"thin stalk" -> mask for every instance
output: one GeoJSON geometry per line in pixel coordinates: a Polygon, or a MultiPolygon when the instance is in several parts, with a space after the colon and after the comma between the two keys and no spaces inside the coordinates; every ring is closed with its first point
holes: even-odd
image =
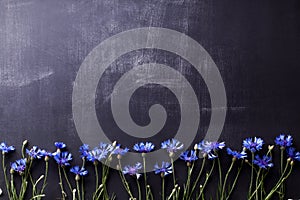
{"type": "Polygon", "coordinates": [[[226,198],[226,200],[228,200],[230,196],[233,191],[234,188],[236,184],[240,173],[243,165],[243,160],[241,164],[241,165],[238,169],[238,171],[233,183],[231,188],[226,198]]]}
{"type": "MultiPolygon", "coordinates": [[[[172,168],[173,181],[174,187],[175,189],[176,183],[176,179],[174,166],[174,162],[173,157],[170,157],[172,168]]],[[[177,189],[175,192],[175,197],[177,197],[177,189]]]]}
{"type": "Polygon", "coordinates": [[[84,177],[82,177],[81,180],[81,199],[84,200],[85,198],[84,185],[84,177]]]}
{"type": "Polygon", "coordinates": [[[187,199],[188,200],[189,195],[190,185],[191,176],[194,166],[194,161],[192,165],[193,166],[188,166],[187,179],[187,180],[183,196],[183,199],[187,199]]]}
{"type": "Polygon", "coordinates": [[[79,180],[76,180],[76,184],[77,190],[78,199],[81,200],[80,189],[79,184],[79,180]]]}
{"type": "Polygon", "coordinates": [[[59,184],[61,189],[62,195],[62,199],[65,200],[65,195],[66,193],[64,191],[62,179],[61,170],[60,166],[58,165],[59,180],[60,181],[59,184]]]}
{"type": "MultiPolygon", "coordinates": [[[[256,187],[256,193],[255,191],[256,200],[258,200],[258,192],[259,188],[258,184],[261,171],[261,167],[258,171],[256,179],[256,185],[255,183],[256,187]]],[[[262,177],[262,180],[260,181],[262,184],[263,179],[262,177]]]]}
{"type": "Polygon", "coordinates": [[[139,182],[137,178],[136,177],[136,181],[138,189],[138,200],[142,200],[141,195],[141,190],[139,182]]]}
{"type": "Polygon", "coordinates": [[[121,178],[123,185],[125,188],[130,197],[130,198],[134,199],[134,198],[131,191],[130,190],[129,184],[128,183],[122,171],[122,168],[120,158],[118,162],[120,169],[119,171],[118,169],[119,173],[119,174],[121,178]]]}
{"type": "Polygon", "coordinates": [[[162,194],[162,200],[165,200],[165,180],[163,176],[162,178],[162,191],[161,196],[162,194]]]}
{"type": "MultiPolygon", "coordinates": [[[[249,189],[248,194],[248,196],[249,198],[252,192],[253,178],[254,170],[253,172],[254,168],[251,164],[251,175],[249,189]]],[[[252,152],[252,162],[254,159],[254,152],[252,152]]]]}
{"type": "MultiPolygon", "coordinates": [[[[97,190],[99,183],[98,170],[97,164],[95,163],[94,162],[94,167],[96,179],[96,184],[95,182],[96,186],[95,184],[96,190],[97,190]]],[[[95,162],[96,162],[96,161],[95,160],[95,162]]]]}
{"type": "Polygon", "coordinates": [[[200,198],[202,195],[206,185],[209,179],[209,178],[211,175],[213,171],[215,163],[215,160],[213,160],[213,163],[211,169],[207,175],[204,183],[201,189],[200,188],[200,192],[197,198],[197,200],[200,199],[200,198]]]}
{"type": "Polygon", "coordinates": [[[49,164],[48,161],[45,161],[45,175],[42,187],[41,192],[42,195],[43,193],[47,183],[48,171],[49,164]]]}
{"type": "MultiPolygon", "coordinates": [[[[280,148],[281,153],[280,166],[280,172],[282,176],[283,170],[283,160],[284,154],[283,156],[284,152],[284,148],[280,148]]],[[[282,200],[283,200],[284,196],[284,191],[285,189],[283,183],[280,188],[280,192],[279,199],[282,200]]]]}
{"type": "MultiPolygon", "coordinates": [[[[147,189],[148,191],[147,186],[147,181],[146,166],[146,160],[145,155],[146,157],[145,152],[143,155],[142,153],[143,162],[144,176],[144,182],[146,194],[146,200],[150,199],[148,198],[148,194],[147,189]]],[[[150,188],[149,189],[150,191],[150,188]]]]}
{"type": "Polygon", "coordinates": [[[8,195],[9,199],[11,199],[11,195],[10,190],[9,183],[6,172],[5,159],[5,153],[2,153],[2,167],[5,181],[6,187],[6,188],[8,195]]]}
{"type": "Polygon", "coordinates": [[[195,181],[191,191],[188,199],[191,199],[191,195],[192,195],[198,183],[203,171],[205,164],[206,159],[204,156],[200,171],[198,174],[198,175],[195,181]]]}
{"type": "Polygon", "coordinates": [[[278,188],[279,188],[282,183],[284,183],[284,182],[290,175],[292,171],[293,167],[293,166],[292,164],[288,173],[285,177],[281,177],[276,184],[272,189],[265,199],[266,200],[270,199],[274,193],[275,192],[276,192],[278,188]]]}
{"type": "Polygon", "coordinates": [[[224,194],[226,197],[225,193],[225,190],[226,184],[229,174],[231,171],[235,162],[235,158],[233,158],[230,166],[225,176],[225,177],[222,190],[221,195],[221,199],[224,199],[224,194]]]}
{"type": "Polygon", "coordinates": [[[218,165],[219,179],[219,184],[218,189],[219,195],[221,195],[223,194],[220,194],[223,186],[222,183],[223,185],[222,180],[222,170],[220,160],[218,154],[216,155],[218,156],[217,159],[218,165]]]}
{"type": "Polygon", "coordinates": [[[66,171],[64,167],[62,167],[65,178],[67,182],[67,184],[71,192],[73,191],[72,187],[69,181],[68,177],[66,173],[66,171]]]}

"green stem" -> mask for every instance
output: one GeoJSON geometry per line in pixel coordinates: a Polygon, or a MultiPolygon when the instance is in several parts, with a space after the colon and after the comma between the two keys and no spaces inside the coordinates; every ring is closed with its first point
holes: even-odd
{"type": "Polygon", "coordinates": [[[223,198],[227,195],[225,195],[225,190],[226,184],[229,174],[231,171],[235,162],[235,158],[233,158],[230,166],[225,176],[225,177],[222,190],[221,195],[221,199],[225,199],[223,198]]]}
{"type": "Polygon", "coordinates": [[[222,195],[221,192],[223,186],[222,183],[223,185],[222,180],[222,170],[220,160],[218,154],[216,153],[218,157],[217,158],[218,165],[219,179],[219,184],[218,189],[219,195],[222,195]]]}
{"type": "Polygon", "coordinates": [[[49,164],[48,161],[45,161],[45,175],[42,187],[41,192],[42,195],[43,193],[47,183],[48,172],[48,168],[49,164]]]}
{"type": "MultiPolygon", "coordinates": [[[[281,176],[283,173],[283,160],[284,154],[283,156],[284,152],[284,148],[280,148],[281,152],[281,156],[280,171],[281,176]]],[[[284,191],[285,189],[283,183],[280,188],[280,192],[279,199],[282,200],[284,199],[284,191]]]]}
{"type": "Polygon", "coordinates": [[[67,184],[69,188],[71,193],[72,193],[73,190],[68,178],[67,173],[66,175],[66,171],[64,167],[62,167],[65,178],[67,182],[67,184]]]}
{"type": "Polygon", "coordinates": [[[80,181],[76,180],[76,184],[77,190],[78,199],[81,200],[80,191],[79,182],[80,181]]]}
{"type": "Polygon", "coordinates": [[[11,195],[10,190],[9,183],[6,172],[5,159],[5,153],[2,153],[2,167],[5,181],[6,187],[6,188],[8,195],[9,199],[11,199],[11,195]]]}
{"type": "Polygon", "coordinates": [[[131,191],[130,190],[129,184],[128,183],[122,171],[122,167],[120,159],[119,160],[118,162],[120,169],[119,171],[118,169],[120,177],[122,181],[123,185],[127,192],[130,197],[130,198],[134,199],[134,198],[131,191]]]}
{"type": "MultiPolygon", "coordinates": [[[[174,162],[173,157],[170,157],[172,167],[172,171],[173,179],[174,189],[176,186],[176,179],[174,166],[174,162]]],[[[177,189],[175,192],[175,197],[177,197],[177,189]]],[[[174,197],[173,198],[174,200],[174,197]]]]}
{"type": "Polygon", "coordinates": [[[241,164],[241,165],[238,169],[238,171],[233,183],[231,188],[226,198],[226,200],[228,200],[230,196],[233,191],[234,188],[236,184],[240,173],[243,165],[243,160],[241,164]]]}
{"type": "Polygon", "coordinates": [[[142,153],[143,162],[144,176],[144,182],[146,194],[146,200],[150,199],[148,198],[148,194],[147,189],[148,191],[147,186],[147,181],[146,166],[146,161],[145,154],[143,155],[142,153]]]}
{"type": "Polygon", "coordinates": [[[206,185],[209,179],[209,178],[211,175],[213,171],[215,163],[215,160],[213,160],[213,163],[211,168],[209,172],[206,176],[206,177],[205,181],[201,189],[200,188],[200,192],[197,198],[197,200],[200,199],[200,198],[202,195],[206,185]]]}
{"type": "Polygon", "coordinates": [[[161,193],[162,197],[162,200],[165,200],[165,180],[163,176],[162,178],[162,195],[161,193]]]}
{"type": "Polygon", "coordinates": [[[136,181],[138,189],[138,200],[142,200],[141,197],[141,190],[139,182],[137,178],[136,177],[136,181]]]}
{"type": "MultiPolygon", "coordinates": [[[[259,186],[258,185],[259,183],[258,184],[259,180],[261,171],[261,167],[258,171],[256,179],[256,185],[255,183],[256,189],[255,191],[257,192],[255,192],[256,200],[258,200],[258,194],[259,186]]],[[[260,183],[262,183],[263,179],[262,177],[262,181],[261,179],[260,183]]]]}
{"type": "Polygon", "coordinates": [[[84,185],[84,177],[82,177],[81,180],[81,199],[84,200],[85,198],[84,185]]]}
{"type": "Polygon", "coordinates": [[[183,196],[183,199],[187,199],[188,200],[189,195],[190,185],[191,176],[194,166],[194,161],[191,167],[189,166],[188,165],[187,179],[185,188],[183,196]]]}
{"type": "MultiPolygon", "coordinates": [[[[98,170],[98,168],[97,163],[94,163],[94,167],[96,179],[96,184],[95,182],[96,186],[95,184],[96,190],[97,190],[99,183],[98,170]]],[[[96,160],[95,162],[97,162],[96,160]]]]}
{"type": "Polygon", "coordinates": [[[198,174],[198,175],[195,181],[191,191],[188,199],[191,199],[191,197],[198,183],[203,171],[205,164],[206,159],[204,156],[200,171],[198,174]]]}
{"type": "Polygon", "coordinates": [[[292,171],[293,167],[293,166],[292,164],[288,173],[285,177],[281,177],[276,184],[272,189],[265,199],[265,200],[269,200],[272,196],[277,190],[280,186],[280,185],[284,183],[284,182],[290,175],[292,171]]]}
{"type": "Polygon", "coordinates": [[[66,193],[64,191],[63,184],[62,180],[61,169],[60,165],[58,165],[59,180],[60,181],[59,184],[61,189],[62,195],[62,199],[65,200],[65,197],[66,193]]]}
{"type": "MultiPolygon", "coordinates": [[[[252,192],[253,178],[254,170],[253,172],[254,168],[251,164],[251,175],[249,189],[248,194],[248,196],[249,198],[252,192]]],[[[252,152],[252,162],[254,159],[254,152],[252,152]]]]}

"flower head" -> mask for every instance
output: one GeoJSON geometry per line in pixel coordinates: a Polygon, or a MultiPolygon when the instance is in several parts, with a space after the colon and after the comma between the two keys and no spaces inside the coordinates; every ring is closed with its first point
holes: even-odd
{"type": "Polygon", "coordinates": [[[261,168],[266,169],[269,167],[273,167],[273,165],[271,157],[270,157],[266,155],[265,154],[262,158],[258,155],[256,155],[254,161],[253,159],[253,163],[261,168]]]}
{"type": "Polygon", "coordinates": [[[0,149],[2,152],[2,154],[5,154],[11,152],[9,151],[14,151],[15,149],[15,147],[13,146],[7,146],[5,142],[2,142],[0,145],[0,149]]]}
{"type": "Polygon", "coordinates": [[[120,144],[117,144],[115,149],[113,150],[112,154],[114,154],[122,156],[126,154],[129,150],[127,147],[123,148],[122,149],[120,144]]]}
{"type": "Polygon", "coordinates": [[[165,162],[163,161],[161,166],[160,166],[156,163],[154,166],[155,174],[159,174],[163,177],[167,175],[172,173],[172,166],[169,162],[165,162]]]}
{"type": "Polygon", "coordinates": [[[56,142],[54,143],[57,148],[58,149],[62,149],[66,148],[66,144],[62,142],[56,142]]]}
{"type": "Polygon", "coordinates": [[[42,157],[51,157],[54,155],[52,153],[47,151],[43,149],[44,150],[40,150],[40,152],[39,152],[42,157]]]}
{"type": "Polygon", "coordinates": [[[88,173],[88,172],[84,167],[80,168],[79,166],[75,166],[71,168],[70,171],[71,172],[75,174],[76,175],[82,176],[86,176],[88,173]]]}
{"type": "Polygon", "coordinates": [[[234,151],[229,148],[227,148],[227,154],[233,156],[235,158],[239,159],[243,159],[247,157],[247,153],[243,151],[241,152],[234,151]]]}
{"type": "Polygon", "coordinates": [[[132,175],[136,175],[138,179],[140,176],[139,172],[138,174],[139,171],[142,167],[141,163],[137,162],[139,163],[137,163],[134,165],[133,166],[129,165],[125,166],[122,172],[124,173],[122,174],[128,174],[134,176],[132,175]]]}
{"type": "Polygon", "coordinates": [[[23,174],[24,170],[25,172],[26,166],[26,159],[20,159],[18,160],[17,160],[13,163],[11,164],[11,168],[15,171],[19,173],[20,175],[23,174]]]}
{"type": "Polygon", "coordinates": [[[196,154],[196,151],[192,150],[188,151],[186,151],[182,153],[181,152],[180,159],[181,159],[187,162],[191,162],[197,160],[198,158],[196,154]]]}
{"type": "Polygon", "coordinates": [[[172,138],[174,139],[169,139],[161,143],[161,147],[162,149],[166,149],[168,151],[166,152],[173,153],[177,152],[177,151],[182,149],[184,146],[183,144],[176,139],[172,138]]]}
{"type": "Polygon", "coordinates": [[[41,152],[41,148],[40,150],[37,146],[33,146],[30,150],[28,149],[26,149],[26,153],[33,159],[41,159],[43,155],[41,152]]]}
{"type": "Polygon", "coordinates": [[[292,144],[293,139],[291,135],[287,135],[287,136],[283,134],[281,134],[275,138],[275,144],[280,146],[281,147],[290,147],[292,144]]]}
{"type": "Polygon", "coordinates": [[[252,152],[255,152],[260,150],[260,148],[261,150],[264,143],[264,141],[260,138],[254,137],[254,139],[252,138],[248,138],[243,141],[243,147],[244,147],[252,152]]]}
{"type": "Polygon", "coordinates": [[[79,151],[81,155],[81,158],[84,158],[88,156],[89,152],[89,145],[85,144],[84,143],[81,147],[80,145],[79,151]]]}
{"type": "Polygon", "coordinates": [[[146,153],[151,152],[154,148],[154,144],[150,142],[144,142],[146,143],[140,142],[142,143],[138,143],[133,146],[133,149],[138,152],[141,153],[146,153]]]}
{"type": "Polygon", "coordinates": [[[290,148],[287,148],[287,154],[288,158],[292,159],[290,160],[295,160],[300,161],[300,152],[296,152],[296,149],[292,147],[288,147],[290,148]]]}
{"type": "Polygon", "coordinates": [[[68,166],[71,164],[69,163],[72,159],[72,154],[68,152],[56,152],[58,153],[54,153],[53,156],[58,165],[63,166],[68,166]]]}
{"type": "Polygon", "coordinates": [[[217,158],[216,152],[219,150],[223,149],[225,146],[225,142],[218,142],[216,141],[212,142],[206,141],[202,141],[196,146],[194,146],[200,150],[202,154],[207,155],[209,159],[213,159],[217,158]]]}

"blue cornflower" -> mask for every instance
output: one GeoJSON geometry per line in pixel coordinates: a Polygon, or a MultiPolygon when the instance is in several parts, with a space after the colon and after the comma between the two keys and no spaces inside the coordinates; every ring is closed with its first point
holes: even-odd
{"type": "Polygon", "coordinates": [[[88,172],[84,167],[80,168],[79,166],[75,166],[71,168],[70,171],[71,172],[75,174],[76,175],[82,176],[86,176],[88,173],[88,172]]]}
{"type": "Polygon", "coordinates": [[[252,152],[255,152],[260,150],[260,148],[261,150],[264,143],[264,141],[260,138],[254,137],[254,141],[253,138],[248,138],[243,141],[243,147],[244,147],[252,152]]]}
{"type": "Polygon", "coordinates": [[[174,139],[169,139],[161,143],[161,147],[162,149],[166,149],[168,151],[166,152],[173,153],[177,152],[177,150],[181,150],[184,146],[183,144],[176,139],[172,138],[174,139]]]}
{"type": "Polygon", "coordinates": [[[88,156],[89,152],[89,145],[85,144],[84,143],[81,147],[80,145],[79,151],[81,155],[81,158],[84,158],[88,156]]]}
{"type": "Polygon", "coordinates": [[[122,156],[126,154],[129,150],[127,147],[123,148],[122,149],[120,144],[117,144],[115,149],[113,150],[112,154],[114,154],[122,156]]]}
{"type": "Polygon", "coordinates": [[[56,145],[57,149],[62,149],[66,148],[66,144],[62,142],[55,142],[55,147],[56,145]]]}
{"type": "Polygon", "coordinates": [[[9,153],[10,151],[14,151],[15,149],[15,147],[13,146],[7,146],[5,142],[2,142],[0,145],[0,149],[2,152],[2,154],[9,153]]]}
{"type": "Polygon", "coordinates": [[[290,148],[287,148],[287,154],[288,158],[289,158],[294,161],[295,160],[300,161],[300,152],[296,152],[296,149],[292,147],[288,147],[290,148]]]}
{"type": "Polygon", "coordinates": [[[68,152],[56,152],[58,153],[54,153],[53,156],[55,160],[57,163],[58,164],[61,166],[67,166],[71,165],[69,163],[72,159],[72,154],[68,152]]]}
{"type": "Polygon", "coordinates": [[[151,152],[154,148],[154,144],[150,142],[144,142],[146,143],[140,142],[142,143],[138,143],[133,146],[133,149],[138,152],[141,153],[146,153],[151,152]]]}
{"type": "Polygon", "coordinates": [[[169,162],[165,162],[163,161],[161,166],[160,166],[156,163],[154,166],[155,174],[160,174],[162,178],[167,175],[172,173],[172,166],[169,162]]]}
{"type": "Polygon", "coordinates": [[[89,151],[87,156],[87,160],[91,162],[100,161],[103,159],[105,159],[109,151],[108,151],[104,149],[100,149],[97,147],[96,146],[93,150],[89,151]]]}
{"type": "Polygon", "coordinates": [[[138,173],[141,168],[142,170],[142,166],[141,163],[137,162],[139,163],[137,163],[134,165],[133,166],[129,165],[125,166],[122,172],[124,173],[122,174],[136,175],[138,179],[140,176],[140,174],[138,173]]]}
{"type": "Polygon", "coordinates": [[[99,149],[102,151],[112,152],[114,150],[114,146],[113,145],[101,142],[99,145],[99,149]]]}
{"type": "Polygon", "coordinates": [[[37,146],[33,146],[30,150],[26,149],[26,153],[33,159],[38,158],[36,159],[40,159],[44,156],[43,155],[41,152],[41,148],[40,150],[37,146]]]}
{"type": "Polygon", "coordinates": [[[46,161],[50,160],[48,159],[54,155],[52,153],[47,151],[43,149],[44,150],[40,150],[40,152],[39,152],[42,158],[43,156],[44,158],[45,162],[46,161]]]}
{"type": "Polygon", "coordinates": [[[286,147],[290,147],[292,144],[293,139],[291,135],[287,135],[287,136],[283,134],[281,134],[275,138],[275,144],[280,146],[281,147],[285,148],[286,147]]]}
{"type": "Polygon", "coordinates": [[[26,168],[26,157],[25,159],[21,159],[17,160],[13,163],[11,164],[11,168],[15,171],[19,173],[21,175],[22,175],[26,168]]]}
{"type": "Polygon", "coordinates": [[[235,158],[239,159],[243,159],[247,157],[247,153],[243,151],[241,152],[234,151],[229,148],[227,148],[227,154],[233,156],[235,158]]]}
{"type": "Polygon", "coordinates": [[[273,167],[273,163],[270,161],[272,161],[271,157],[270,157],[266,155],[265,154],[262,158],[258,155],[256,155],[254,161],[253,159],[253,163],[260,167],[260,168],[267,169],[269,167],[273,167]]]}
{"type": "Polygon", "coordinates": [[[198,158],[196,154],[196,151],[192,150],[188,151],[188,150],[186,151],[182,153],[181,152],[180,159],[181,159],[185,161],[190,163],[191,162],[197,160],[198,158]]]}
{"type": "Polygon", "coordinates": [[[218,142],[214,141],[214,142],[205,141],[201,141],[197,146],[196,144],[197,149],[201,151],[201,153],[205,156],[207,155],[210,160],[217,158],[217,155],[215,153],[219,150],[223,149],[225,146],[225,142],[218,142]]]}

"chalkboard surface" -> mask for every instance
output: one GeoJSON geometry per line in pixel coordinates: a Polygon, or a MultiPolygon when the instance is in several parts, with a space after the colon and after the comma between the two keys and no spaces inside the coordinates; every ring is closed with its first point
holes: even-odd
{"type": "MultiPolygon", "coordinates": [[[[175,0],[95,0],[91,1],[51,0],[1,0],[0,5],[0,140],[15,145],[19,150],[23,140],[27,139],[30,143],[54,151],[54,141],[64,141],[75,156],[82,142],[78,135],[72,112],[72,94],[75,80],[80,67],[89,53],[104,40],[124,31],[145,27],[162,27],[182,33],[197,41],[208,53],[217,66],[225,86],[227,101],[227,111],[225,123],[220,139],[230,146],[240,147],[244,138],[255,136],[263,137],[267,143],[272,143],[275,137],[281,133],[289,133],[294,136],[296,147],[300,147],[300,98],[299,69],[300,57],[300,1],[276,2],[247,1],[175,0]]],[[[170,66],[179,71],[191,84],[199,102],[200,122],[195,141],[201,140],[208,128],[212,111],[210,96],[203,78],[188,61],[171,52],[155,49],[141,49],[126,53],[112,63],[99,80],[95,96],[95,106],[99,123],[111,141],[116,140],[129,147],[135,143],[146,139],[130,136],[120,129],[114,120],[110,106],[110,96],[114,86],[123,74],[137,65],[154,62],[170,66]]],[[[147,84],[135,91],[130,100],[129,108],[131,117],[136,124],[143,126],[149,123],[148,109],[152,104],[161,104],[167,110],[167,119],[165,125],[156,135],[149,138],[158,146],[162,140],[172,137],[177,130],[180,123],[180,110],[177,97],[165,87],[158,84],[147,84]]],[[[287,198],[300,198],[299,183],[300,169],[298,164],[287,184],[287,198]]],[[[50,172],[51,177],[46,191],[48,195],[46,199],[54,199],[59,197],[58,178],[54,167],[50,172]]],[[[124,199],[125,191],[122,186],[117,173],[113,170],[109,183],[109,190],[124,199]]],[[[243,173],[239,187],[232,199],[242,199],[247,191],[247,173],[243,173]]],[[[149,180],[156,189],[159,178],[149,172],[149,180]]],[[[185,172],[184,163],[178,162],[178,172],[185,172]]],[[[19,151],[8,158],[12,161],[20,156],[19,151]]],[[[86,184],[94,184],[92,173],[86,184]]],[[[4,181],[0,177],[0,187],[4,189],[4,181]]],[[[73,163],[81,161],[78,156],[73,163]]],[[[183,175],[179,181],[185,180],[183,175]]]]}

